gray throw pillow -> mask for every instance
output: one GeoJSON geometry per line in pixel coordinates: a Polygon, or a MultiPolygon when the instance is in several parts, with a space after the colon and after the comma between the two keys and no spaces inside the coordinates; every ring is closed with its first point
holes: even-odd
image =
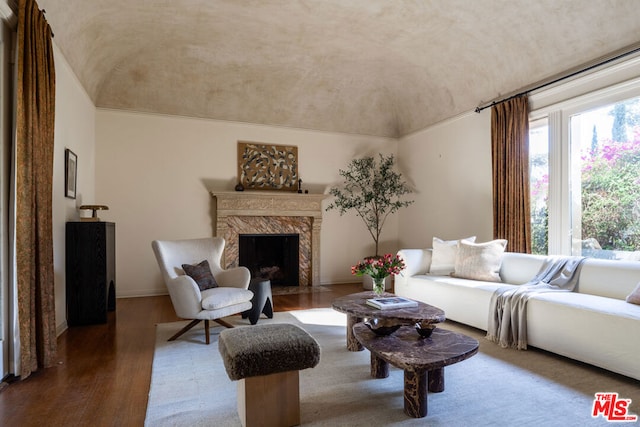
{"type": "Polygon", "coordinates": [[[211,272],[209,264],[207,260],[203,260],[203,261],[195,265],[183,264],[182,267],[186,274],[192,278],[198,285],[201,291],[208,289],[217,287],[218,285],[214,277],[211,272]]]}

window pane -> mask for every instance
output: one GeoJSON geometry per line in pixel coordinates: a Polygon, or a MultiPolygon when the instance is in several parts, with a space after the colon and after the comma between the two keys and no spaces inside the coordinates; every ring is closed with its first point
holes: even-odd
{"type": "Polygon", "coordinates": [[[640,259],[640,229],[640,98],[634,98],[570,116],[570,140],[572,156],[572,223],[573,235],[572,254],[613,259],[640,259]]]}
{"type": "Polygon", "coordinates": [[[529,154],[530,188],[532,235],[532,253],[546,255],[548,252],[548,208],[549,186],[549,139],[548,124],[546,119],[530,122],[529,141],[529,154]]]}

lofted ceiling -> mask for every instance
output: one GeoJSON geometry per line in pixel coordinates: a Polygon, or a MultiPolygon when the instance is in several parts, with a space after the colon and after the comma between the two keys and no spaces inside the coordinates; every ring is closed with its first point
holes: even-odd
{"type": "Polygon", "coordinates": [[[474,108],[480,103],[516,90],[640,41],[640,14],[637,0],[252,0],[38,0],[55,34],[54,40],[97,107],[130,110],[388,137],[400,137],[474,108]]]}

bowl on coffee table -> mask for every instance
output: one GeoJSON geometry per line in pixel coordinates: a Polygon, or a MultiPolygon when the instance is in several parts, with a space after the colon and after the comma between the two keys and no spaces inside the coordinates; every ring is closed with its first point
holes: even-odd
{"type": "Polygon", "coordinates": [[[387,319],[375,318],[369,318],[363,322],[369,329],[377,335],[381,336],[385,336],[389,335],[393,333],[402,326],[396,322],[387,319]]]}
{"type": "Polygon", "coordinates": [[[418,322],[416,323],[415,324],[415,328],[417,332],[420,336],[422,338],[427,338],[431,336],[433,332],[436,328],[436,324],[432,323],[422,322],[418,322]]]}

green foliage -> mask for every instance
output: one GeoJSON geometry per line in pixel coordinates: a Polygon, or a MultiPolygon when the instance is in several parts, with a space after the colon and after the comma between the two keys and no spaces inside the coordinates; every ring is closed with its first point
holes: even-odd
{"type": "Polygon", "coordinates": [[[385,158],[381,153],[378,162],[372,157],[366,157],[352,160],[346,170],[339,170],[339,174],[344,179],[343,186],[331,188],[329,194],[335,197],[334,201],[326,207],[326,211],[336,209],[342,215],[353,209],[364,222],[375,243],[375,255],[378,256],[378,243],[381,232],[387,217],[400,209],[409,205],[414,202],[400,199],[404,194],[412,193],[400,174],[394,171],[394,158],[392,154],[385,158]]]}
{"type": "Polygon", "coordinates": [[[613,142],[606,144],[596,157],[584,161],[582,187],[582,235],[586,237],[595,238],[603,249],[634,251],[640,249],[640,225],[638,207],[640,200],[640,139],[635,141],[621,144],[613,142]]]}
{"type": "Polygon", "coordinates": [[[532,222],[532,254],[541,254],[545,255],[548,254],[548,209],[546,205],[533,211],[531,216],[532,222]]]}

